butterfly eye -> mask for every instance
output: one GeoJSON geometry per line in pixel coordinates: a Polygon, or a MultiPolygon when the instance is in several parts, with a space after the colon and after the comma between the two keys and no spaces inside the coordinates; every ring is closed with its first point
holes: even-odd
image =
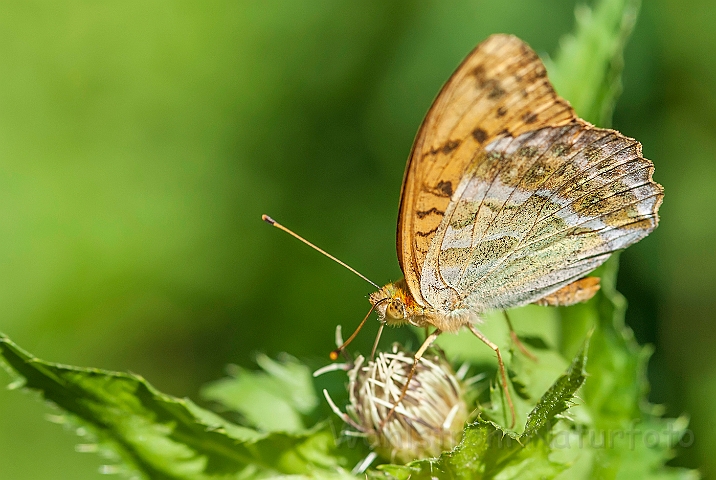
{"type": "Polygon", "coordinates": [[[386,317],[392,320],[401,320],[405,318],[405,311],[403,303],[400,300],[394,299],[386,306],[386,317]]]}

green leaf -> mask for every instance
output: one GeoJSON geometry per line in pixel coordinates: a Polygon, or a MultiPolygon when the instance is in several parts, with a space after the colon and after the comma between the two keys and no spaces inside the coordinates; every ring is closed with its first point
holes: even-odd
{"type": "Polygon", "coordinates": [[[621,73],[623,69],[623,50],[635,24],[640,6],[640,0],[601,0],[592,9],[585,5],[579,5],[576,9],[576,30],[574,34],[563,37],[560,43],[560,49],[553,62],[546,60],[546,64],[550,78],[557,92],[571,103],[578,115],[586,120],[601,126],[609,126],[616,100],[621,92],[621,73]]]}
{"type": "Polygon", "coordinates": [[[528,416],[524,432],[520,437],[520,443],[525,444],[541,434],[546,433],[544,429],[551,430],[550,422],[558,415],[564,412],[570,407],[575,393],[584,382],[585,378],[586,355],[588,344],[587,340],[574,359],[566,373],[555,382],[540,400],[528,416]]]}
{"type": "Polygon", "coordinates": [[[326,422],[301,434],[279,433],[260,433],[252,429],[233,424],[185,399],[180,399],[160,393],[139,376],[88,368],[80,368],[45,362],[22,350],[5,336],[0,336],[0,357],[14,376],[20,376],[13,386],[23,386],[40,392],[45,398],[72,415],[75,420],[91,429],[99,443],[116,451],[125,464],[117,469],[156,479],[193,479],[262,477],[267,475],[288,474],[327,478],[349,477],[344,468],[356,462],[346,450],[338,451],[330,426],[326,422]]]}
{"type": "Polygon", "coordinates": [[[291,357],[285,356],[282,362],[275,361],[264,355],[257,355],[257,362],[264,372],[250,372],[235,365],[229,369],[230,377],[209,384],[202,389],[202,395],[205,399],[215,401],[221,404],[224,410],[238,412],[252,425],[261,431],[300,432],[306,428],[304,417],[313,411],[318,405],[318,399],[314,391],[312,373],[307,367],[291,357]]]}
{"type": "Polygon", "coordinates": [[[531,479],[550,478],[567,468],[567,464],[561,464],[550,459],[549,433],[557,422],[557,416],[566,410],[585,378],[586,346],[576,356],[566,373],[560,377],[547,391],[527,417],[527,426],[521,437],[505,430],[494,422],[480,418],[465,427],[462,441],[450,452],[444,453],[437,459],[415,461],[405,466],[383,465],[379,467],[381,473],[375,473],[376,478],[383,475],[399,478],[432,478],[436,475],[440,478],[469,479],[494,478],[514,478],[531,479]]]}

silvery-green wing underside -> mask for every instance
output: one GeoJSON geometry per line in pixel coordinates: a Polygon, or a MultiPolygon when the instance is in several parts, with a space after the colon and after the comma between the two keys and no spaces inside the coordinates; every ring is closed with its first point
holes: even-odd
{"type": "Polygon", "coordinates": [[[648,235],[658,224],[658,209],[663,196],[663,188],[652,180],[653,164],[642,157],[640,143],[611,130],[599,129],[580,120],[570,125],[540,128],[514,137],[508,134],[500,136],[478,151],[464,172],[433,238],[423,264],[420,288],[423,296],[430,305],[442,311],[468,306],[479,312],[516,306],[533,302],[580,278],[604,262],[612,252],[626,247],[648,235]]]}

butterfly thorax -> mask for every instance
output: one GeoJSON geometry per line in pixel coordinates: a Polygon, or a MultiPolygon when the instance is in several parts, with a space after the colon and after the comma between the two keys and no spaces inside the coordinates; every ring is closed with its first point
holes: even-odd
{"type": "Polygon", "coordinates": [[[369,300],[378,313],[379,320],[390,326],[399,326],[409,324],[418,327],[435,327],[443,331],[454,332],[464,325],[477,320],[476,315],[466,309],[458,309],[448,312],[442,312],[430,307],[425,307],[417,303],[414,297],[410,292],[404,279],[397,282],[390,283],[370,295],[369,300]]]}

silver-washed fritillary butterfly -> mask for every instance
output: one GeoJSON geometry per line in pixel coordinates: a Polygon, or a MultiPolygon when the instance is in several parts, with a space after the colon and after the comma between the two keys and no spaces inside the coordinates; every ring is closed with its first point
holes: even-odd
{"type": "Polygon", "coordinates": [[[497,353],[503,389],[514,421],[515,416],[500,350],[475,327],[484,312],[529,304],[564,305],[588,299],[599,289],[598,279],[583,277],[606,260],[612,253],[642,239],[656,227],[664,189],[652,180],[653,164],[642,156],[640,143],[613,130],[598,128],[577,117],[569,103],[556,95],[539,57],[520,38],[498,34],[487,38],[469,54],[441,90],[420,127],[408,161],[402,185],[397,233],[397,255],[405,279],[384,286],[369,297],[383,324],[434,328],[415,355],[415,363],[440,333],[468,328],[497,353]]]}

